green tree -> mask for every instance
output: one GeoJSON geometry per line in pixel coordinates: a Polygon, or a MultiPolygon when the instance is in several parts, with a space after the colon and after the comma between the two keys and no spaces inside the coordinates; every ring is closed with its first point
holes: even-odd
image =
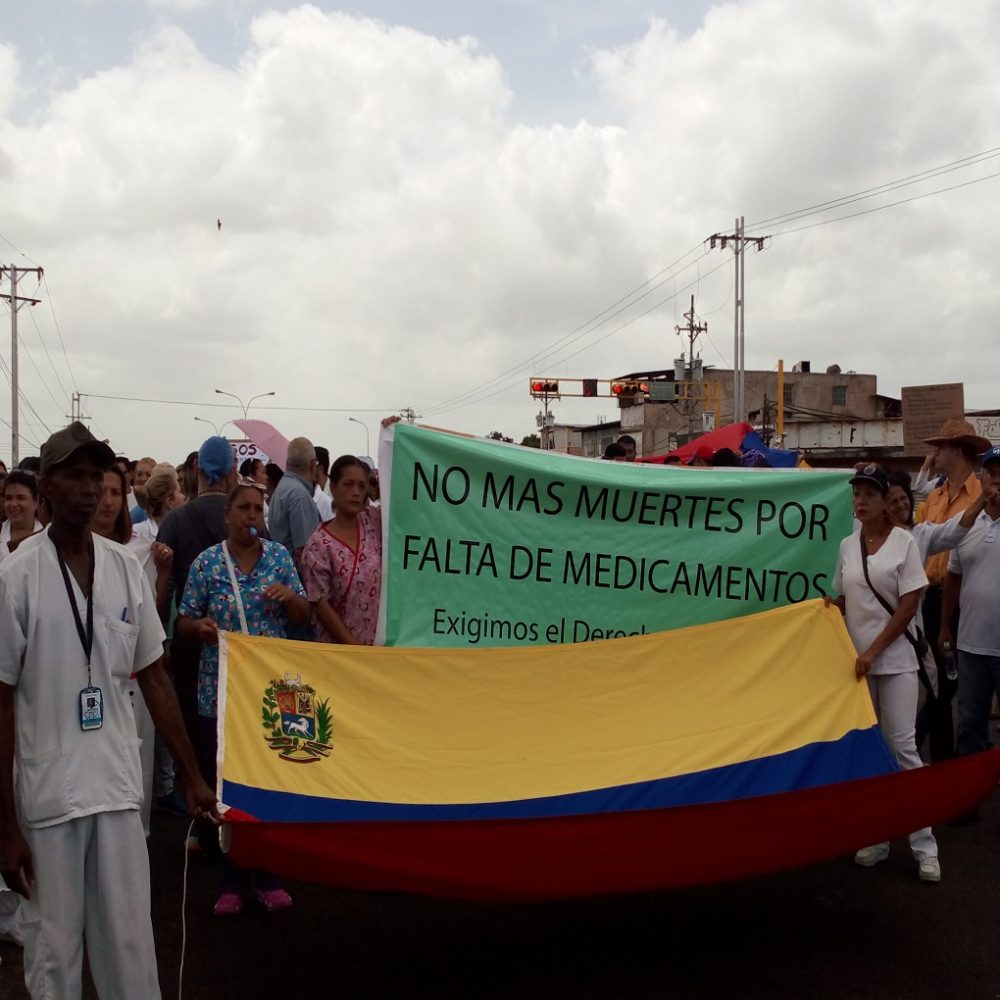
{"type": "Polygon", "coordinates": [[[533,433],[524,437],[520,443],[522,446],[536,448],[540,448],[540,444],[541,444],[539,435],[533,433]]]}

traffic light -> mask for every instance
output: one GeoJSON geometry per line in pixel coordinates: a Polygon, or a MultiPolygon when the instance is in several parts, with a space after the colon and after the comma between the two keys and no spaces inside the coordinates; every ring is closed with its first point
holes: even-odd
{"type": "Polygon", "coordinates": [[[612,394],[620,399],[633,399],[638,396],[647,394],[649,390],[648,383],[635,379],[626,379],[612,382],[611,387],[612,394]]]}
{"type": "Polygon", "coordinates": [[[530,392],[533,398],[559,396],[559,384],[558,380],[532,379],[530,382],[530,392]]]}
{"type": "Polygon", "coordinates": [[[582,393],[583,397],[596,397],[598,394],[598,379],[582,379],[582,393]]]}

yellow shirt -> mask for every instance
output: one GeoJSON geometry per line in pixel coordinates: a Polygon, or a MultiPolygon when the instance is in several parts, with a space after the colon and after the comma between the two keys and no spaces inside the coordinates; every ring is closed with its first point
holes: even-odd
{"type": "MultiPolygon", "coordinates": [[[[971,473],[952,497],[949,492],[949,485],[947,481],[930,492],[925,502],[917,513],[916,521],[937,524],[944,523],[971,506],[981,494],[982,488],[979,478],[975,473],[971,473]]],[[[928,557],[924,567],[930,586],[942,586],[946,577],[949,552],[945,551],[928,557]]]]}

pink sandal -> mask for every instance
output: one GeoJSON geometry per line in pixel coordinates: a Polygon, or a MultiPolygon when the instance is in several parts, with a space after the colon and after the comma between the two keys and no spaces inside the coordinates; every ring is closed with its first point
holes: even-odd
{"type": "Polygon", "coordinates": [[[282,888],[275,888],[263,890],[259,888],[255,890],[255,896],[263,908],[268,912],[275,912],[292,907],[293,903],[292,899],[287,891],[282,888]]]}
{"type": "Polygon", "coordinates": [[[239,915],[242,909],[243,901],[243,897],[240,893],[229,891],[223,891],[219,895],[214,906],[214,916],[234,916],[239,915]]]}

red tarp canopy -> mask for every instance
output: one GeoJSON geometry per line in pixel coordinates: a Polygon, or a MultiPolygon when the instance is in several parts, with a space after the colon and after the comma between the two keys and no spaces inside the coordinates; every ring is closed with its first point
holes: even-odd
{"type": "Polygon", "coordinates": [[[754,429],[749,422],[731,424],[700,436],[672,451],[663,455],[644,457],[637,461],[648,463],[663,463],[667,457],[678,457],[682,463],[687,464],[701,447],[713,453],[722,448],[727,448],[735,452],[739,451],[746,435],[754,429]]]}

